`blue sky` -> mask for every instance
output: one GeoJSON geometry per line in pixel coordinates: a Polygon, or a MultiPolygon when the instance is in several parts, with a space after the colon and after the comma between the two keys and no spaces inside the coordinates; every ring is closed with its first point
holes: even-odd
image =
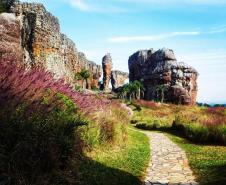
{"type": "Polygon", "coordinates": [[[213,103],[226,103],[226,0],[26,0],[29,2],[42,2],[50,12],[59,18],[62,32],[69,36],[76,44],[78,49],[86,54],[87,58],[101,65],[101,60],[104,54],[110,52],[113,58],[114,68],[119,70],[128,71],[128,57],[137,50],[152,48],[157,49],[165,47],[173,49],[179,62],[183,61],[196,68],[200,74],[198,82],[199,86],[198,101],[213,103]]]}

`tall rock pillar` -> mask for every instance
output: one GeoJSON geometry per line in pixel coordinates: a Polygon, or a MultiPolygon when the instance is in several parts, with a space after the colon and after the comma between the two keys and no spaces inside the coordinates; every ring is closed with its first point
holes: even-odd
{"type": "Polygon", "coordinates": [[[109,84],[111,77],[112,63],[112,59],[110,55],[110,53],[109,53],[105,55],[102,60],[103,76],[103,90],[106,91],[109,89],[109,84]]]}

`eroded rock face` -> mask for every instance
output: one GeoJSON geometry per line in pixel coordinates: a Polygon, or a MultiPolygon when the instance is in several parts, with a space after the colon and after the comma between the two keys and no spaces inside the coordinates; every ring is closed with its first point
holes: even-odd
{"type": "Polygon", "coordinates": [[[109,53],[105,55],[102,60],[103,76],[103,89],[104,91],[108,91],[109,89],[109,83],[111,78],[112,64],[112,59],[110,54],[109,53]]]}
{"type": "MultiPolygon", "coordinates": [[[[65,35],[60,33],[60,27],[58,19],[46,11],[46,10],[42,4],[13,2],[13,4],[10,9],[11,14],[8,14],[9,17],[15,17],[14,23],[10,25],[2,15],[0,18],[1,25],[0,29],[4,29],[4,32],[0,32],[2,39],[2,34],[4,37],[4,42],[11,43],[7,47],[5,53],[17,55],[17,53],[21,53],[22,57],[22,63],[29,67],[37,66],[41,66],[54,73],[56,78],[64,78],[66,82],[73,83],[75,73],[80,71],[84,68],[90,71],[92,78],[88,80],[87,87],[91,88],[92,85],[98,85],[97,82],[101,76],[101,66],[87,60],[84,54],[79,52],[72,40],[71,40],[65,35]]],[[[0,44],[0,51],[2,54],[6,44],[2,42],[0,44]]]]}
{"type": "Polygon", "coordinates": [[[143,79],[145,88],[145,98],[149,100],[155,100],[159,97],[157,90],[161,86],[164,90],[164,101],[166,102],[179,103],[184,104],[191,105],[196,103],[197,91],[197,80],[198,74],[196,70],[190,66],[182,62],[177,62],[176,58],[174,54],[173,50],[167,49],[166,48],[156,51],[152,49],[139,51],[132,55],[129,59],[129,77],[130,81],[139,80],[143,79]]]}
{"type": "Polygon", "coordinates": [[[6,59],[10,61],[22,61],[23,59],[21,43],[20,36],[21,38],[20,26],[19,21],[14,14],[5,13],[1,13],[3,14],[0,14],[0,56],[2,59],[6,59]]]}
{"type": "Polygon", "coordinates": [[[118,90],[116,89],[124,85],[126,81],[127,79],[128,81],[129,75],[129,74],[125,72],[117,71],[119,70],[115,70],[111,72],[111,80],[112,90],[114,91],[118,90]]]}

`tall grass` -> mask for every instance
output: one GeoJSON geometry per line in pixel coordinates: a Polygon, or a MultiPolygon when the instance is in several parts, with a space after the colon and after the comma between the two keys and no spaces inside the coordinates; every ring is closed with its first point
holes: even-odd
{"type": "Polygon", "coordinates": [[[133,123],[140,129],[156,130],[167,131],[177,131],[185,137],[195,142],[204,143],[213,143],[226,144],[226,130],[225,132],[226,124],[226,108],[222,107],[206,107],[206,108],[194,106],[170,105],[163,104],[152,106],[153,102],[141,102],[137,101],[136,104],[140,105],[142,109],[136,112],[133,119],[133,123]]]}
{"type": "Polygon", "coordinates": [[[126,125],[128,121],[128,111],[120,107],[120,103],[114,103],[100,95],[87,95],[74,91],[70,85],[64,83],[64,79],[56,80],[53,75],[41,68],[35,68],[28,70],[15,64],[10,60],[0,59],[0,66],[0,143],[0,183],[24,185],[25,184],[57,184],[56,180],[60,177],[65,175],[68,163],[72,157],[75,161],[77,156],[83,155],[85,145],[90,149],[101,144],[113,144],[117,142],[123,143],[126,138],[126,125]]]}
{"type": "Polygon", "coordinates": [[[112,104],[108,106],[106,110],[102,111],[97,111],[90,116],[89,115],[90,120],[88,126],[83,127],[83,132],[82,130],[84,140],[86,143],[87,147],[91,149],[92,148],[107,144],[107,145],[111,144],[114,145],[115,143],[119,144],[119,143],[123,144],[126,140],[127,136],[127,126],[129,122],[130,116],[130,112],[126,109],[120,105],[121,104],[117,102],[113,102],[112,104]]]}
{"type": "Polygon", "coordinates": [[[79,102],[68,85],[64,84],[60,81],[54,80],[53,75],[38,68],[28,71],[9,62],[1,60],[0,65],[0,127],[0,176],[6,184],[48,184],[52,180],[52,173],[59,172],[67,166],[67,162],[71,156],[82,152],[82,143],[79,135],[76,131],[77,126],[87,124],[81,117],[75,102],[79,102]],[[74,99],[69,98],[70,96],[74,99]]]}

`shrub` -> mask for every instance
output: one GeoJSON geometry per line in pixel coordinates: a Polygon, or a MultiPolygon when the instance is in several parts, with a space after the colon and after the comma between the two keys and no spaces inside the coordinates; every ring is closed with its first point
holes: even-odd
{"type": "Polygon", "coordinates": [[[104,111],[99,111],[94,113],[92,118],[87,127],[83,127],[83,138],[86,143],[85,143],[89,149],[91,149],[100,145],[107,144],[121,143],[122,145],[126,140],[127,136],[127,132],[126,127],[129,122],[130,116],[129,111],[120,106],[120,104],[116,102],[115,102],[104,111]]]}
{"type": "Polygon", "coordinates": [[[75,104],[77,97],[68,85],[62,83],[62,81],[56,81],[51,74],[41,69],[34,69],[29,71],[6,62],[0,62],[0,114],[0,176],[6,184],[48,184],[52,180],[52,175],[55,171],[59,172],[67,166],[67,162],[73,154],[80,154],[82,150],[82,143],[79,135],[76,131],[77,126],[87,124],[81,117],[75,104]]]}
{"type": "Polygon", "coordinates": [[[216,140],[218,140],[222,143],[226,143],[226,125],[221,125],[217,128],[218,134],[215,136],[219,139],[216,140]]]}
{"type": "Polygon", "coordinates": [[[200,142],[205,142],[209,140],[209,132],[208,128],[200,124],[196,123],[188,123],[190,124],[185,124],[184,130],[185,132],[186,137],[191,140],[193,141],[200,142]]]}

